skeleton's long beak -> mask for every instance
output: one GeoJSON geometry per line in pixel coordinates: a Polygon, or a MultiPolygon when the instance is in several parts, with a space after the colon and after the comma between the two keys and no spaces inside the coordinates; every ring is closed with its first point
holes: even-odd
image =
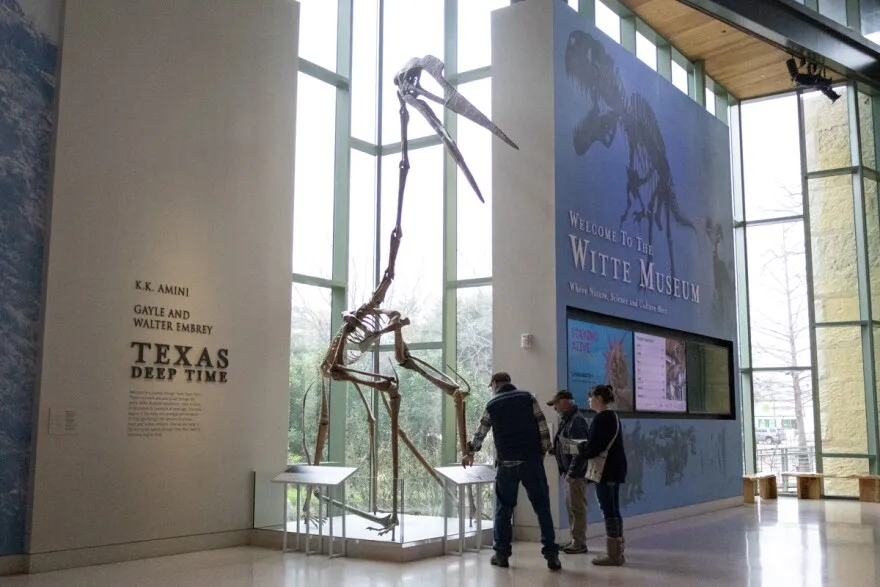
{"type": "Polygon", "coordinates": [[[426,72],[440,85],[444,92],[445,100],[419,87],[420,94],[426,98],[442,105],[455,113],[465,117],[491,132],[510,146],[518,150],[518,146],[502,131],[450,84],[443,75],[445,65],[439,58],[429,55],[421,59],[421,68],[426,72]]]}
{"type": "Polygon", "coordinates": [[[471,172],[467,166],[459,149],[442,122],[422,98],[435,102],[487,129],[510,146],[519,149],[506,135],[472,104],[457,91],[442,75],[445,65],[436,57],[429,55],[407,64],[410,69],[419,68],[433,77],[443,90],[445,98],[441,98],[427,91],[416,81],[412,91],[402,93],[401,98],[407,104],[415,108],[430,124],[480,200],[484,203],[484,199],[471,172]]]}

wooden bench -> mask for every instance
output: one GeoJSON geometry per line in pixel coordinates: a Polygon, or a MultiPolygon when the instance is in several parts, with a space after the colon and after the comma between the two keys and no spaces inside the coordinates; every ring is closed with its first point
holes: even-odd
{"type": "Polygon", "coordinates": [[[856,475],[859,481],[859,498],[861,502],[880,503],[880,475],[856,475]]]}
{"type": "Polygon", "coordinates": [[[820,499],[822,492],[822,479],[826,478],[833,479],[853,479],[859,481],[859,498],[861,502],[880,503],[880,475],[860,474],[841,475],[818,473],[787,472],[782,474],[783,477],[795,477],[797,485],[797,499],[820,499]]]}
{"type": "Polygon", "coordinates": [[[765,474],[743,475],[743,493],[744,503],[749,504],[755,503],[756,484],[762,500],[772,500],[777,499],[777,490],[776,475],[771,473],[765,474]]]}
{"type": "Polygon", "coordinates": [[[822,487],[821,480],[826,475],[814,473],[786,472],[781,474],[782,477],[795,477],[796,481],[797,499],[820,499],[822,487]]]}

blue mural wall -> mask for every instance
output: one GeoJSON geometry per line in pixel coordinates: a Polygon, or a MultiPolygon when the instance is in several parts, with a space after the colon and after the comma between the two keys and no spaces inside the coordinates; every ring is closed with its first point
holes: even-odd
{"type": "Polygon", "coordinates": [[[27,498],[43,269],[44,229],[48,206],[52,120],[57,54],[56,30],[52,30],[51,23],[56,21],[61,2],[0,0],[0,556],[23,552],[27,498]]]}
{"type": "Polygon", "coordinates": [[[728,127],[599,30],[589,27],[572,11],[559,5],[555,44],[556,87],[555,92],[558,278],[562,287],[561,301],[570,306],[731,341],[736,334],[729,138],[728,127]]]}
{"type": "MultiPolygon", "coordinates": [[[[558,385],[568,384],[566,307],[571,307],[730,341],[736,338],[729,139],[728,127],[564,4],[556,3],[554,31],[557,272],[558,385]]],[[[621,494],[622,514],[630,516],[697,504],[740,495],[742,467],[740,420],[623,418],[623,426],[629,473],[621,494]]],[[[601,519],[595,499],[590,497],[590,519],[601,519]]]]}

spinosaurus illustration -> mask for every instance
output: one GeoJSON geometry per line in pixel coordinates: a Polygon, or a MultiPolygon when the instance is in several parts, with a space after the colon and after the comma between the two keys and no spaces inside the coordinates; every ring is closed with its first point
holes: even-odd
{"type": "Polygon", "coordinates": [[[712,307],[713,318],[720,323],[726,323],[731,319],[734,306],[727,298],[727,292],[735,292],[735,284],[733,262],[723,253],[724,245],[724,230],[721,223],[715,221],[708,215],[705,220],[705,232],[713,250],[713,273],[715,286],[712,307]]]}
{"type": "Polygon", "coordinates": [[[470,388],[454,369],[449,368],[467,389],[462,389],[455,380],[442,371],[410,353],[403,336],[403,328],[410,324],[410,319],[398,311],[381,307],[395,277],[395,263],[403,234],[401,222],[406,181],[409,170],[408,141],[409,106],[421,114],[437,134],[481,202],[483,197],[453,138],[425,100],[433,101],[487,129],[511,147],[518,149],[517,145],[465,98],[443,76],[444,63],[435,56],[410,59],[394,77],[401,125],[401,159],[399,165],[399,183],[395,225],[391,232],[388,262],[381,280],[369,299],[357,309],[344,312],[341,327],[332,340],[320,366],[321,378],[321,406],[313,459],[309,459],[303,424],[303,448],[309,464],[319,465],[330,424],[326,384],[329,380],[351,383],[358,393],[367,413],[371,455],[374,449],[376,421],[362,388],[369,387],[380,393],[384,406],[390,417],[390,433],[392,460],[392,512],[381,517],[338,502],[311,488],[306,497],[302,515],[307,524],[318,520],[309,509],[312,496],[373,522],[380,536],[390,532],[398,525],[399,465],[399,439],[403,442],[420,463],[437,482],[443,485],[442,479],[399,426],[399,412],[402,397],[397,374],[392,363],[393,375],[355,368],[355,364],[377,347],[383,335],[389,334],[394,336],[394,361],[398,367],[417,373],[453,399],[456,413],[455,420],[461,455],[466,453],[465,401],[470,388]],[[440,97],[424,89],[419,82],[423,73],[430,75],[440,86],[444,95],[440,97]]]}
{"type": "Polygon", "coordinates": [[[627,167],[626,207],[620,218],[620,228],[629,217],[639,225],[644,218],[648,223],[647,243],[653,248],[653,230],[665,231],[669,251],[670,275],[676,276],[673,244],[672,221],[697,233],[693,222],[684,215],[679,204],[662,134],[655,114],[650,104],[641,94],[633,93],[628,96],[615,63],[599,41],[583,31],[574,31],[569,35],[565,55],[565,70],[571,84],[590,100],[592,107],[573,132],[574,149],[578,156],[584,156],[594,143],[599,142],[608,148],[613,144],[619,126],[628,146],[629,159],[627,167]],[[643,198],[643,188],[650,196],[646,205],[643,198]],[[634,202],[641,208],[630,213],[634,202]]]}

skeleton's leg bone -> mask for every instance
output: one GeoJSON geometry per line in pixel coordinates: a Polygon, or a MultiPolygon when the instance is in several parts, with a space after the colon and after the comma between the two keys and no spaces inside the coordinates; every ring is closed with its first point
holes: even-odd
{"type": "Polygon", "coordinates": [[[401,397],[396,388],[392,390],[390,399],[391,407],[391,430],[393,477],[393,496],[392,503],[394,516],[396,517],[398,510],[399,472],[399,412],[401,397]]]}
{"type": "Polygon", "coordinates": [[[458,392],[453,395],[453,399],[455,408],[459,440],[459,452],[463,456],[467,449],[466,422],[466,408],[463,394],[458,392]]]}
{"type": "Polygon", "coordinates": [[[327,393],[325,380],[322,380],[321,410],[320,415],[318,436],[316,442],[313,463],[315,466],[319,465],[322,457],[324,448],[326,441],[326,437],[329,426],[329,410],[327,393]]]}
{"type": "MultiPolygon", "coordinates": [[[[398,331],[395,335],[395,359],[401,367],[414,371],[422,376],[454,399],[456,410],[456,426],[459,437],[459,449],[462,456],[466,450],[466,428],[464,399],[466,395],[447,375],[423,360],[410,355],[408,348],[402,337],[402,333],[398,331]],[[436,376],[432,375],[432,371],[436,376]]],[[[407,444],[413,453],[442,486],[442,481],[436,473],[414,446],[407,444]]],[[[474,503],[471,499],[471,509],[474,510],[474,503]]],[[[454,501],[455,496],[451,496],[454,501]]],[[[462,503],[459,507],[464,507],[462,503]]]]}
{"type": "MultiPolygon", "coordinates": [[[[326,386],[326,382],[322,379],[322,400],[317,438],[316,440],[314,457],[312,464],[316,466],[320,464],[326,439],[326,435],[329,427],[329,415],[326,386]]],[[[303,509],[303,515],[307,523],[314,519],[310,512],[310,507],[312,492],[312,487],[308,486],[305,502],[303,509]]]]}
{"type": "MultiPolygon", "coordinates": [[[[453,394],[455,408],[456,412],[457,426],[459,434],[459,450],[461,455],[465,454],[467,445],[466,432],[466,419],[464,397],[462,393],[459,391],[453,394]]],[[[472,485],[469,492],[470,519],[473,520],[475,515],[476,509],[472,485]]],[[[462,503],[459,507],[463,507],[462,503]]]]}
{"type": "MultiPolygon", "coordinates": [[[[392,399],[396,396],[399,410],[400,395],[397,391],[398,387],[397,378],[378,374],[354,370],[338,366],[334,372],[340,380],[350,381],[355,384],[367,386],[382,392],[387,392],[391,395],[392,399]],[[377,379],[372,381],[357,377],[352,374],[362,374],[377,379]]],[[[396,433],[392,438],[392,453],[394,465],[393,498],[393,511],[390,517],[381,519],[383,524],[382,528],[369,528],[381,530],[380,535],[384,534],[398,525],[397,504],[398,484],[397,450],[396,433]]],[[[392,432],[395,428],[395,416],[392,409],[392,432]]],[[[361,395],[362,399],[366,405],[365,397],[361,395]]]]}
{"type": "MultiPolygon", "coordinates": [[[[375,454],[375,443],[376,421],[365,395],[358,383],[352,382],[360,397],[367,413],[367,418],[369,430],[369,443],[370,441],[369,453],[372,463],[372,459],[375,454]]],[[[371,478],[375,476],[375,464],[373,461],[373,470],[371,473],[371,478]]]]}
{"type": "Polygon", "coordinates": [[[367,413],[367,420],[369,429],[370,445],[370,454],[373,454],[375,439],[376,421],[365,395],[358,383],[353,381],[352,383],[357,391],[364,406],[367,413]]]}
{"type": "MultiPolygon", "coordinates": [[[[417,448],[402,428],[398,428],[399,437],[417,460],[442,488],[443,486],[443,480],[433,467],[429,464],[427,460],[417,448]]],[[[391,415],[391,408],[387,398],[383,394],[382,398],[387,412],[391,415]]],[[[458,498],[451,489],[446,490],[448,497],[454,501],[458,498]]]]}
{"type": "Polygon", "coordinates": [[[399,524],[398,511],[399,477],[399,410],[401,398],[396,386],[389,392],[391,408],[391,432],[392,466],[392,515],[383,528],[369,528],[373,530],[379,530],[378,534],[383,535],[391,531],[399,524]]]}
{"type": "MultiPolygon", "coordinates": [[[[451,366],[447,365],[457,378],[464,382],[467,387],[467,391],[463,392],[459,390],[453,393],[453,398],[456,411],[456,417],[459,440],[459,449],[461,457],[465,455],[467,448],[466,411],[465,399],[470,393],[470,386],[451,366]]],[[[476,511],[476,506],[472,489],[469,493],[471,519],[473,519],[476,511]]]]}

